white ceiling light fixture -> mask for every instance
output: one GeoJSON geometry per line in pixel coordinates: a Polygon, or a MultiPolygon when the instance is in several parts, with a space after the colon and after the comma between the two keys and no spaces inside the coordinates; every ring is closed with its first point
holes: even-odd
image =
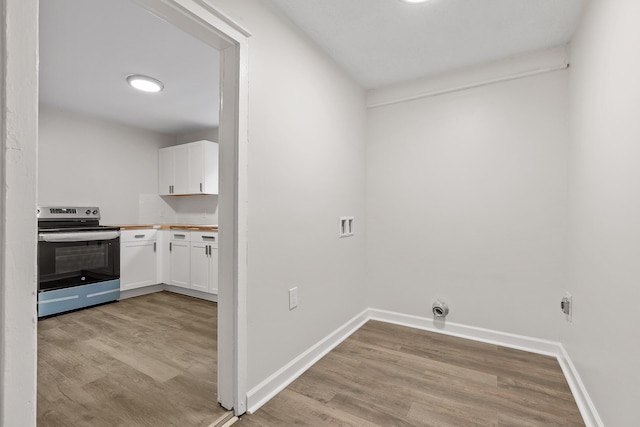
{"type": "Polygon", "coordinates": [[[126,77],[128,84],[138,90],[151,93],[156,93],[162,91],[165,85],[160,81],[151,77],[143,75],[135,74],[131,74],[126,77]]]}

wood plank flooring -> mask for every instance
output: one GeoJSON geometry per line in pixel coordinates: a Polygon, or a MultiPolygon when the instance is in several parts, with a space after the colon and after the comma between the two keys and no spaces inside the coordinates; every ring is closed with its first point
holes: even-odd
{"type": "Polygon", "coordinates": [[[227,411],[216,404],[217,374],[217,304],[211,302],[167,292],[160,292],[45,319],[38,322],[38,427],[102,427],[125,426],[129,427],[208,426],[227,411]]]}
{"type": "Polygon", "coordinates": [[[241,427],[264,426],[559,426],[585,426],[556,358],[374,321],[370,321],[254,414],[243,416],[237,425],[241,427]]]}

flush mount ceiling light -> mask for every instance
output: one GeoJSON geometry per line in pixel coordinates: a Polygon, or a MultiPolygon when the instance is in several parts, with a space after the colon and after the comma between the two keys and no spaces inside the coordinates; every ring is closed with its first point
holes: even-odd
{"type": "Polygon", "coordinates": [[[164,87],[163,83],[160,81],[151,77],[137,74],[127,75],[126,79],[129,85],[130,85],[136,89],[141,91],[153,93],[162,91],[164,87]]]}

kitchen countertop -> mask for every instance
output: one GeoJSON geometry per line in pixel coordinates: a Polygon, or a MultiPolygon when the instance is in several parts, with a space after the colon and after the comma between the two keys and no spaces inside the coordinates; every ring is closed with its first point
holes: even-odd
{"type": "Polygon", "coordinates": [[[112,225],[118,227],[122,230],[147,229],[183,229],[187,230],[208,231],[218,231],[218,225],[208,225],[186,224],[182,224],[171,223],[167,224],[128,224],[112,225]]]}

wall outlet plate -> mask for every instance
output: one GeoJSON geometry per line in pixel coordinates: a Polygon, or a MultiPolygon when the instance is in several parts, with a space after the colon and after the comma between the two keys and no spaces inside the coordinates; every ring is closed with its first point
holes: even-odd
{"type": "Polygon", "coordinates": [[[298,305],[298,287],[294,287],[290,289],[289,290],[289,310],[291,310],[295,309],[298,305]]]}

